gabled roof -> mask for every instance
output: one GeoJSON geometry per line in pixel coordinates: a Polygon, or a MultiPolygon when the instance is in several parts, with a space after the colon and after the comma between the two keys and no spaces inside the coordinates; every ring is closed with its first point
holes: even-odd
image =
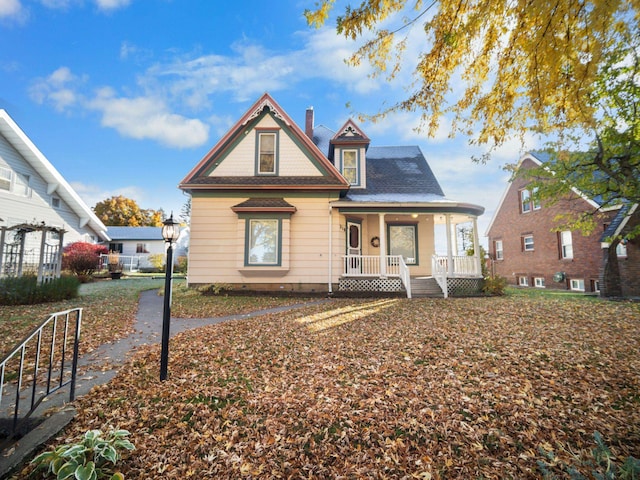
{"type": "Polygon", "coordinates": [[[301,185],[306,181],[307,186],[315,186],[316,188],[346,190],[350,186],[328,159],[318,148],[315,144],[291,119],[269,94],[265,93],[236,123],[187,175],[178,186],[183,189],[234,188],[238,186],[287,188],[301,185]],[[205,173],[213,167],[217,159],[227,153],[232,147],[235,141],[245,134],[248,125],[258,120],[266,109],[302,145],[313,159],[326,173],[323,180],[305,181],[305,177],[234,177],[226,178],[209,176],[205,173]]]}
{"type": "Polygon", "coordinates": [[[353,143],[358,144],[369,144],[370,140],[353,120],[349,119],[338,131],[331,140],[331,144],[342,144],[346,143],[349,144],[353,143]]]}
{"type": "Polygon", "coordinates": [[[30,165],[47,184],[47,190],[50,195],[54,193],[66,203],[79,218],[79,227],[82,228],[87,225],[103,240],[109,240],[106,227],[78,195],[56,169],[13,120],[4,109],[0,109],[0,133],[30,165]]]}
{"type": "Polygon", "coordinates": [[[122,226],[107,226],[107,232],[113,241],[142,240],[149,240],[153,241],[157,240],[164,241],[162,234],[162,227],[156,227],[144,226],[140,227],[122,226]]]}
{"type": "MultiPolygon", "coordinates": [[[[526,152],[519,160],[516,169],[519,169],[524,161],[529,160],[538,166],[542,166],[542,164],[550,159],[550,155],[545,152],[526,152]]],[[[511,182],[509,182],[503,192],[493,216],[485,232],[485,236],[489,236],[488,235],[496,218],[502,207],[504,201],[511,186],[511,182]]],[[[570,187],[573,192],[584,200],[595,209],[600,208],[601,204],[594,199],[588,197],[579,190],[574,187],[570,187]]]]}
{"type": "Polygon", "coordinates": [[[608,247],[610,243],[610,239],[620,235],[627,224],[638,208],[638,203],[633,205],[626,205],[621,208],[600,237],[601,246],[604,248],[608,247]]]}

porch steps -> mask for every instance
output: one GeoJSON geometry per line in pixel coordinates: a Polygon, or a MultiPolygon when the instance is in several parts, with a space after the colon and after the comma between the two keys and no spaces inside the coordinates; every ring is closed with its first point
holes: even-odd
{"type": "Polygon", "coordinates": [[[420,297],[438,297],[442,298],[444,296],[442,290],[435,279],[432,277],[411,277],[411,289],[413,298],[420,297]]]}

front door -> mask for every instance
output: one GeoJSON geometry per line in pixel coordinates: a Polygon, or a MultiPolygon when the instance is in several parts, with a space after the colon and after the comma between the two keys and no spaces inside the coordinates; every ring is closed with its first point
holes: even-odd
{"type": "Polygon", "coordinates": [[[348,259],[347,270],[347,274],[361,274],[361,259],[360,257],[362,253],[361,240],[361,224],[356,222],[347,221],[347,256],[356,256],[356,257],[348,259]]]}

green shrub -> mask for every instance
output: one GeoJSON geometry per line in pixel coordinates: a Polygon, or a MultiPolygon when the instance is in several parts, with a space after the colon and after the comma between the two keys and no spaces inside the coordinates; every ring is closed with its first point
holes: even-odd
{"type": "Polygon", "coordinates": [[[490,295],[501,296],[505,294],[505,290],[508,283],[506,278],[498,275],[494,276],[488,276],[484,278],[483,292],[490,295]]]}
{"type": "Polygon", "coordinates": [[[0,305],[20,305],[52,302],[74,298],[78,296],[80,282],[76,277],[72,276],[64,275],[57,279],[54,279],[46,283],[38,285],[36,276],[32,275],[18,277],[9,277],[0,279],[0,305]]]}
{"type": "Polygon", "coordinates": [[[176,270],[181,273],[186,273],[188,268],[188,257],[186,256],[179,256],[177,259],[177,268],[176,270]]]}
{"type": "Polygon", "coordinates": [[[202,295],[219,295],[227,291],[233,290],[232,285],[227,283],[221,283],[219,284],[213,284],[203,285],[196,288],[202,295]]]}
{"type": "Polygon", "coordinates": [[[121,457],[120,450],[134,450],[134,445],[126,438],[130,433],[125,430],[111,430],[103,438],[103,433],[99,430],[92,430],[87,432],[79,443],[66,444],[42,453],[30,462],[36,466],[36,471],[45,470],[45,478],[88,480],[112,479],[110,480],[125,479],[120,472],[113,472],[113,468],[121,457]]]}

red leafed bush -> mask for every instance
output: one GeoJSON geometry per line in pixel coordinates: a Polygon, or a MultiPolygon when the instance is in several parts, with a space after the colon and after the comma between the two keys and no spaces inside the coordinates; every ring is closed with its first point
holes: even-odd
{"type": "Polygon", "coordinates": [[[109,253],[107,247],[102,245],[98,245],[86,242],[75,242],[66,246],[63,251],[62,266],[63,270],[68,270],[79,276],[90,275],[98,268],[99,264],[100,255],[109,253]]]}

